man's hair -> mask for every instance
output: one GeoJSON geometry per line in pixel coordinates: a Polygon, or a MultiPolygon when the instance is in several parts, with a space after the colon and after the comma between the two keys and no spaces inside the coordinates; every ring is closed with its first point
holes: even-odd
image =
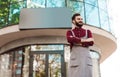
{"type": "Polygon", "coordinates": [[[74,13],[76,14],[73,14],[72,18],[72,22],[74,20],[76,16],[80,16],[80,14],[78,13],[74,13]]]}

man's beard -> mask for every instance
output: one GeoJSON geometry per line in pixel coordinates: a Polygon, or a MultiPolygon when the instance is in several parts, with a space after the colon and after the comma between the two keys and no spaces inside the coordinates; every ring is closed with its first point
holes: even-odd
{"type": "Polygon", "coordinates": [[[83,23],[77,23],[76,21],[75,25],[81,28],[83,25],[83,23]]]}

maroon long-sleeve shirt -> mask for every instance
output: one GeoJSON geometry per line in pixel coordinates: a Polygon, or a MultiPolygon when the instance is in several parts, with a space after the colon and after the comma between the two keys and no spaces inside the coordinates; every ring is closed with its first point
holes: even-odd
{"type": "MultiPolygon", "coordinates": [[[[90,42],[83,42],[81,43],[81,39],[82,37],[86,36],[86,29],[83,29],[83,28],[78,28],[76,27],[74,29],[72,29],[72,31],[70,30],[67,31],[66,36],[67,37],[67,40],[70,43],[71,49],[74,44],[80,44],[80,43],[82,44],[83,47],[89,47],[89,46],[92,46],[94,43],[93,41],[90,41],[90,42]],[[72,33],[72,32],[74,32],[72,33]],[[74,35],[73,34],[74,33],[74,35]],[[74,35],[76,35],[74,36],[74,35]]],[[[90,30],[87,30],[87,38],[92,38],[92,34],[90,30]]]]}

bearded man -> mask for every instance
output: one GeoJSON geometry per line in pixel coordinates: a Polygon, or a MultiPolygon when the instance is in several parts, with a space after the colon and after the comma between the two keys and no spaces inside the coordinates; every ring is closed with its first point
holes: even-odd
{"type": "Polygon", "coordinates": [[[83,28],[82,29],[83,25],[83,19],[80,15],[79,13],[75,13],[72,17],[72,21],[73,27],[72,29],[67,31],[66,36],[67,40],[70,44],[71,51],[70,62],[68,72],[68,77],[92,77],[92,59],[91,59],[89,46],[92,46],[94,43],[94,39],[93,39],[91,31],[83,28]]]}

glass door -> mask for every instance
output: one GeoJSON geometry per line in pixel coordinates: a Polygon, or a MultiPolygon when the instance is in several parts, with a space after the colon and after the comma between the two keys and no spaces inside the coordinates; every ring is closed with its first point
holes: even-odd
{"type": "MultiPolygon", "coordinates": [[[[47,77],[45,76],[46,74],[45,73],[46,69],[45,71],[46,61],[46,55],[44,54],[34,54],[33,57],[32,65],[32,69],[33,77],[47,77]]],[[[31,66],[31,63],[30,64],[31,66]]]]}
{"type": "Polygon", "coordinates": [[[48,51],[34,51],[36,52],[31,52],[30,55],[30,77],[65,77],[65,69],[63,68],[65,68],[63,51],[57,51],[59,52],[55,51],[50,51],[52,52],[48,51]]]}
{"type": "Polygon", "coordinates": [[[61,54],[49,54],[48,57],[48,65],[49,63],[48,72],[48,77],[62,77],[62,73],[61,64],[62,64],[61,59],[61,54]]]}

